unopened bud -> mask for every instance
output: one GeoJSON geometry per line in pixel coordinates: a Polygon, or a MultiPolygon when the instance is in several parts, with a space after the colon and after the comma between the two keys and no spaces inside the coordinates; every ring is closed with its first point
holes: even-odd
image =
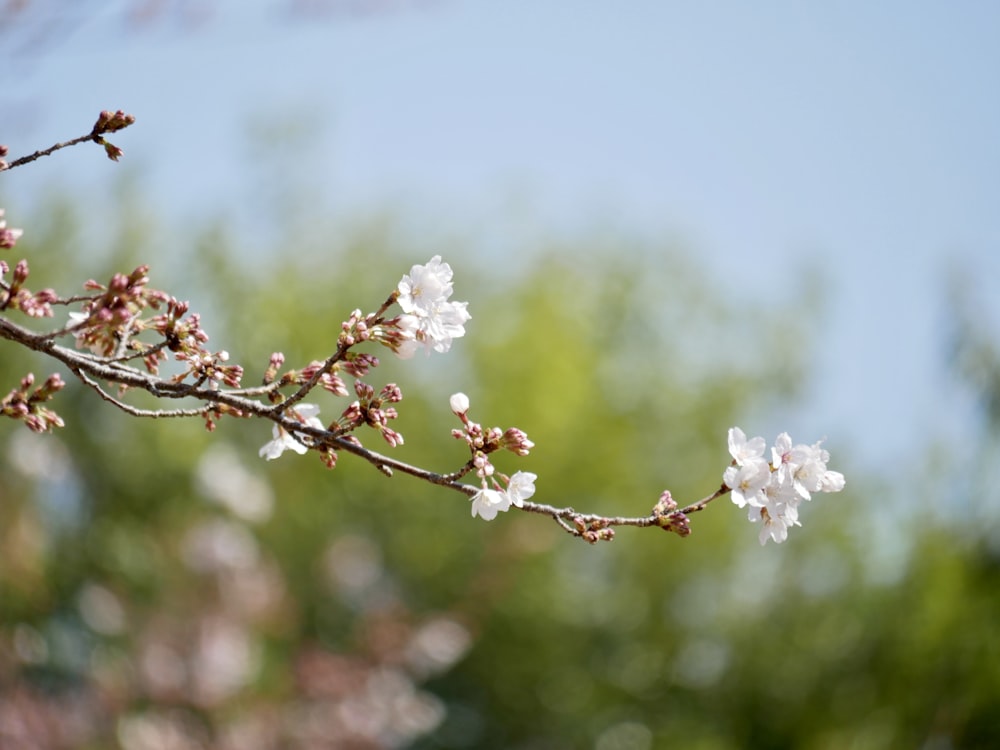
{"type": "Polygon", "coordinates": [[[123,149],[105,141],[104,146],[108,158],[115,162],[119,161],[124,154],[123,149]]]}
{"type": "Polygon", "coordinates": [[[462,417],[467,413],[470,407],[470,402],[468,397],[463,393],[459,392],[452,395],[449,400],[450,408],[456,416],[462,417]]]}

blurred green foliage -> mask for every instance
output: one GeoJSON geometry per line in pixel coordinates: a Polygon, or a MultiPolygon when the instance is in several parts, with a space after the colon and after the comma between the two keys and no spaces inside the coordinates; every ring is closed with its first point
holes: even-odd
{"type": "MultiPolygon", "coordinates": [[[[991,748],[999,738],[1000,650],[993,625],[1000,620],[1000,549],[975,528],[925,515],[930,498],[912,497],[912,518],[898,518],[888,534],[868,517],[899,475],[867,480],[849,470],[849,447],[831,438],[832,466],[848,475],[848,491],[810,503],[787,545],[760,547],[742,512],[721,501],[693,518],[694,534],[683,540],[656,530],[621,529],[615,542],[589,547],[544,518],[513,511],[488,524],[470,517],[467,499],[403,476],[389,479],[346,454],[331,473],[312,454],[263,463],[255,452],[271,435],[266,425],[225,419],[211,435],[197,421],[133,420],[73,383],[54,404],[68,425],[55,436],[35,436],[11,422],[0,435],[0,748],[582,748],[991,748]]],[[[683,503],[713,491],[726,464],[726,428],[791,401],[808,374],[802,334],[813,321],[802,297],[774,303],[727,303],[684,248],[607,236],[525,246],[517,259],[476,258],[458,248],[444,256],[456,270],[456,298],[470,300],[468,335],[448,355],[402,363],[389,356],[367,381],[402,385],[400,429],[407,442],[392,455],[430,469],[449,472],[467,457],[450,433],[449,393],[465,390],[477,422],[523,428],[537,445],[531,456],[499,463],[500,471],[529,470],[539,474],[537,501],[609,514],[646,515],[665,486],[683,503]]],[[[68,293],[84,280],[150,262],[154,282],[202,311],[214,346],[227,349],[255,383],[276,348],[296,367],[327,355],[349,310],[377,308],[411,264],[430,257],[383,217],[317,239],[290,231],[279,255],[237,247],[222,228],[207,230],[189,253],[157,248],[155,220],[125,200],[121,231],[102,254],[80,253],[79,225],[65,201],[31,225],[18,249],[32,259],[35,278],[68,293]]],[[[29,369],[44,378],[51,366],[5,344],[0,381],[8,389],[29,369]]],[[[328,420],[347,404],[325,395],[320,404],[328,420]]]]}

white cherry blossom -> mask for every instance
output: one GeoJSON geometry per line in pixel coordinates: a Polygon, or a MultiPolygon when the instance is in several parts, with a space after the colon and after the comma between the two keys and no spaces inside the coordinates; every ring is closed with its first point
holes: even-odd
{"type": "MultiPolygon", "coordinates": [[[[301,455],[306,453],[308,448],[301,442],[281,426],[275,424],[272,431],[273,439],[262,447],[259,452],[259,456],[271,460],[278,458],[287,448],[301,455]]],[[[318,419],[319,407],[313,404],[299,404],[291,408],[305,425],[323,430],[324,424],[318,419]]]]}
{"type": "Polygon", "coordinates": [[[534,483],[538,477],[535,473],[519,471],[511,476],[506,492],[511,503],[517,507],[523,507],[523,501],[529,499],[535,492],[534,483]]]}
{"type": "Polygon", "coordinates": [[[483,488],[478,491],[472,498],[471,511],[473,518],[477,515],[487,521],[493,520],[496,516],[498,512],[505,512],[509,509],[511,502],[510,498],[504,492],[483,488]]]}

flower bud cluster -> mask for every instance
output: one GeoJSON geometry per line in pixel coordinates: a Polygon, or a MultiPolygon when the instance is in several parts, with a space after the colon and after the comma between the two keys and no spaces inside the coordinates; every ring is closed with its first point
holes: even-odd
{"type": "Polygon", "coordinates": [[[30,372],[20,381],[20,387],[12,390],[0,401],[0,415],[21,421],[34,432],[44,432],[56,427],[64,426],[63,420],[53,411],[42,405],[51,399],[55,393],[65,388],[65,383],[58,374],[51,374],[43,384],[30,393],[29,392],[34,384],[34,375],[30,372]]]}
{"type": "Polygon", "coordinates": [[[92,139],[103,147],[109,159],[118,162],[124,154],[123,150],[101,137],[105,133],[117,132],[127,127],[135,122],[135,117],[120,110],[113,113],[106,110],[100,113],[91,133],[92,139]]]}
{"type": "Polygon", "coordinates": [[[285,362],[285,358],[282,352],[274,352],[270,357],[268,366],[263,377],[263,383],[266,385],[273,383],[277,377],[278,372],[285,362]]]}
{"type": "Polygon", "coordinates": [[[345,409],[337,425],[344,431],[350,431],[361,425],[366,425],[379,431],[385,441],[393,448],[405,443],[402,435],[388,426],[388,421],[399,417],[395,407],[384,405],[401,402],[402,398],[401,389],[395,384],[388,384],[376,395],[374,388],[357,379],[354,385],[358,399],[345,409]]]}
{"type": "Polygon", "coordinates": [[[378,331],[377,314],[364,315],[360,309],[354,309],[347,320],[342,323],[342,331],[339,338],[339,343],[346,348],[375,337],[378,331]]]}
{"type": "MultiPolygon", "coordinates": [[[[157,309],[164,303],[173,303],[167,316],[175,319],[174,323],[168,326],[165,319],[155,318],[147,325],[165,336],[167,346],[176,351],[180,340],[178,334],[167,335],[167,329],[176,324],[176,319],[185,313],[187,308],[160,291],[147,288],[149,266],[141,265],[130,274],[115,274],[106,287],[91,279],[84,286],[89,290],[102,292],[86,302],[82,312],[69,313],[78,348],[87,348],[97,355],[108,357],[113,356],[121,345],[128,340],[131,334],[143,329],[138,317],[147,306],[157,309]]],[[[154,366],[152,372],[156,373],[154,360],[146,364],[154,366]]]]}
{"type": "Polygon", "coordinates": [[[501,449],[506,449],[520,456],[526,456],[534,445],[521,430],[513,427],[503,432],[498,426],[486,430],[478,423],[472,421],[467,417],[471,402],[463,392],[451,395],[449,402],[451,410],[462,422],[464,428],[451,431],[454,438],[463,440],[468,444],[471,454],[470,464],[481,481],[481,489],[472,496],[472,516],[478,515],[485,520],[492,520],[498,513],[507,511],[511,506],[522,507],[524,502],[535,493],[534,484],[537,474],[519,471],[509,477],[498,473],[487,455],[501,449]]]}
{"type": "Polygon", "coordinates": [[[581,516],[575,516],[573,519],[573,525],[579,536],[592,545],[602,541],[612,541],[615,536],[615,531],[610,525],[610,520],[605,518],[596,519],[588,522],[581,516]]]}
{"type": "MultiPolygon", "coordinates": [[[[30,273],[27,260],[21,259],[15,266],[10,284],[0,288],[0,310],[9,309],[17,309],[31,317],[51,317],[53,313],[51,305],[58,300],[58,296],[53,289],[45,289],[34,293],[23,286],[30,273]]],[[[5,275],[9,270],[8,265],[0,260],[0,274],[5,275]]]]}
{"type": "Polygon", "coordinates": [[[116,132],[129,126],[135,122],[135,117],[130,114],[126,114],[122,109],[112,113],[106,109],[105,111],[101,111],[92,131],[92,135],[100,135],[105,133],[116,132]]]}
{"type": "Polygon", "coordinates": [[[741,508],[748,508],[749,521],[762,523],[759,539],[762,546],[770,539],[778,543],[785,541],[790,527],[800,525],[798,518],[798,507],[802,501],[809,501],[815,492],[839,492],[846,485],[843,473],[827,470],[828,452],[821,448],[821,441],[811,445],[800,444],[794,445],[788,433],[780,433],[770,451],[770,461],[764,456],[766,444],[762,437],[748,438],[740,428],[732,427],[728,434],[729,451],[733,458],[732,465],[725,470],[723,477],[724,485],[732,490],[732,502],[741,508]]]}
{"type": "Polygon", "coordinates": [[[472,464],[476,470],[476,475],[483,479],[493,476],[494,468],[488,457],[489,454],[501,449],[509,450],[519,456],[527,456],[534,444],[521,429],[513,427],[503,432],[498,426],[486,430],[478,423],[472,421],[468,418],[469,400],[464,393],[455,393],[450,398],[450,406],[452,411],[462,422],[464,428],[451,430],[454,438],[463,440],[469,445],[472,456],[472,464]]]}
{"type": "Polygon", "coordinates": [[[665,490],[654,507],[652,513],[656,520],[658,525],[666,531],[675,533],[682,537],[690,536],[691,531],[689,518],[685,513],[677,509],[677,502],[673,499],[669,490],[665,490]]]}
{"type": "Polygon", "coordinates": [[[342,378],[335,372],[323,371],[324,362],[314,361],[293,376],[293,382],[302,385],[308,384],[319,373],[318,384],[325,390],[338,397],[347,397],[349,392],[342,378]]]}
{"type": "Polygon", "coordinates": [[[409,274],[403,276],[396,291],[396,299],[404,314],[387,323],[394,329],[394,333],[382,340],[402,358],[410,358],[422,345],[429,356],[431,350],[443,353],[450,349],[453,339],[465,336],[464,324],[472,318],[467,309],[467,302],[450,301],[453,273],[449,264],[442,261],[441,256],[436,255],[425,265],[414,265],[409,274]]]}

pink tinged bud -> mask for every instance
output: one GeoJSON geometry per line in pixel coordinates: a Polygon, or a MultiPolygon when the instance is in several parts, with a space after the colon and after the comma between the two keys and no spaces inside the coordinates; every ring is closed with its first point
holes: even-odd
{"type": "Polygon", "coordinates": [[[13,276],[14,286],[19,287],[26,281],[29,275],[29,267],[26,259],[22,259],[16,264],[13,276]]]}
{"type": "Polygon", "coordinates": [[[404,444],[403,436],[399,433],[387,427],[382,429],[382,436],[391,447],[396,447],[404,444]]]}
{"type": "Polygon", "coordinates": [[[344,410],[342,414],[342,419],[348,424],[352,426],[356,426],[362,422],[364,417],[359,401],[355,401],[344,410]]]}
{"type": "Polygon", "coordinates": [[[380,392],[380,398],[391,403],[398,403],[403,399],[400,387],[394,383],[392,383],[385,386],[380,392]]]}
{"type": "Polygon", "coordinates": [[[610,528],[607,520],[602,519],[591,522],[584,527],[583,519],[579,518],[575,518],[574,523],[581,532],[581,537],[590,544],[595,544],[601,541],[610,541],[614,539],[615,534],[614,529],[610,528]]]}
{"type": "Polygon", "coordinates": [[[120,160],[124,154],[123,149],[105,141],[104,146],[105,152],[109,159],[116,162],[120,160]]]}
{"type": "Polygon", "coordinates": [[[42,409],[40,412],[46,424],[46,429],[50,430],[54,427],[64,427],[65,425],[64,421],[58,414],[51,410],[47,409],[42,409]]]}
{"type": "Polygon", "coordinates": [[[328,447],[323,447],[318,451],[321,459],[327,468],[332,469],[336,467],[338,455],[334,450],[328,447]]]}
{"type": "Polygon", "coordinates": [[[503,446],[512,452],[520,456],[527,456],[534,446],[533,442],[529,440],[526,434],[518,428],[509,428],[503,435],[502,442],[503,446]]]}
{"type": "Polygon", "coordinates": [[[340,377],[331,373],[326,373],[321,379],[321,386],[327,391],[337,396],[347,397],[348,393],[346,386],[340,377]]]}
{"type": "Polygon", "coordinates": [[[323,364],[317,361],[313,361],[301,371],[301,376],[302,382],[306,382],[310,381],[321,367],[323,364]]]}
{"type": "Polygon", "coordinates": [[[226,384],[227,385],[233,388],[239,388],[241,384],[241,380],[243,375],[243,368],[239,365],[228,367],[223,369],[223,379],[226,384]]]}
{"type": "Polygon", "coordinates": [[[666,531],[672,531],[682,537],[688,537],[691,533],[690,524],[687,516],[679,511],[672,511],[665,519],[667,523],[661,523],[662,528],[666,531]]]}
{"type": "Polygon", "coordinates": [[[468,397],[463,393],[459,392],[452,395],[449,400],[451,410],[457,416],[462,417],[467,413],[470,407],[470,402],[468,397]]]}
{"type": "Polygon", "coordinates": [[[670,490],[665,490],[661,495],[653,510],[654,515],[660,516],[670,512],[677,508],[677,502],[673,499],[670,490]]]}
{"type": "Polygon", "coordinates": [[[48,391],[55,392],[60,390],[65,387],[65,383],[57,372],[48,377],[43,387],[48,391]]]}

